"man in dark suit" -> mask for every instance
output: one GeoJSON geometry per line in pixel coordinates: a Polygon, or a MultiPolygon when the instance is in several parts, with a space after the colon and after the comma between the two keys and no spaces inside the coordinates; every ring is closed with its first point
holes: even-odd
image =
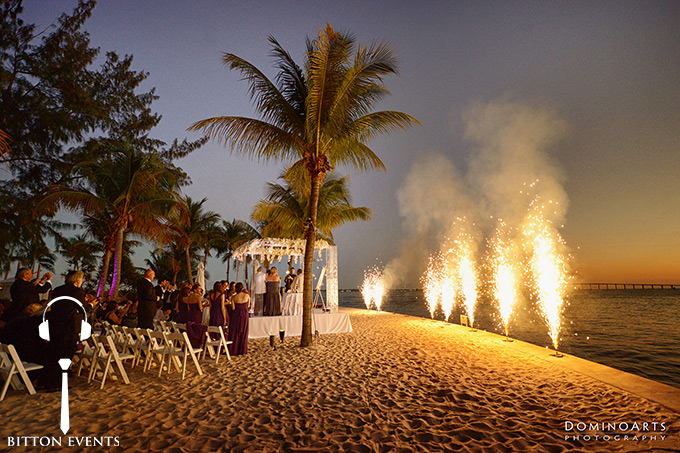
{"type": "Polygon", "coordinates": [[[157,309],[156,305],[158,298],[156,291],[152,282],[155,277],[155,271],[149,268],[145,273],[143,277],[138,280],[137,287],[138,309],[138,327],[143,328],[153,328],[153,318],[157,309]]]}
{"type": "MultiPolygon", "coordinates": [[[[64,358],[72,359],[75,352],[81,329],[81,324],[84,319],[83,309],[73,302],[66,300],[61,300],[51,305],[45,316],[49,324],[49,332],[50,338],[47,348],[41,384],[49,391],[59,389],[61,380],[61,369],[57,360],[64,358]]],[[[73,297],[84,305],[86,292],[81,288],[84,276],[83,271],[73,270],[66,273],[65,284],[54,289],[52,293],[52,299],[63,296],[73,297]]]]}
{"type": "Polygon", "coordinates": [[[39,295],[48,291],[51,289],[51,285],[43,285],[51,274],[45,274],[41,280],[32,283],[31,280],[33,274],[30,268],[22,268],[17,272],[14,283],[10,286],[10,293],[12,301],[4,315],[4,321],[9,322],[14,318],[22,314],[29,305],[35,303],[40,303],[40,299],[39,295]]]}

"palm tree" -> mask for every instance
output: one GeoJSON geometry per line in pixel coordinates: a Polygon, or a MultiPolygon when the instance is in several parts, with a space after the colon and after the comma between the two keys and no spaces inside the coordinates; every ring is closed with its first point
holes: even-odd
{"type": "Polygon", "coordinates": [[[207,201],[207,197],[197,202],[193,200],[188,196],[185,196],[173,207],[165,227],[169,229],[169,238],[174,239],[174,243],[184,248],[189,282],[193,285],[193,279],[191,261],[192,252],[196,249],[201,249],[209,240],[211,233],[214,233],[214,226],[220,218],[218,214],[211,211],[203,211],[203,204],[207,201]]]}
{"type": "Polygon", "coordinates": [[[215,244],[217,255],[222,257],[222,261],[227,263],[226,277],[229,282],[230,279],[230,260],[234,251],[243,244],[253,239],[260,237],[260,233],[253,227],[246,222],[241,220],[234,219],[230,221],[223,220],[219,237],[215,244]]]}
{"type": "MultiPolygon", "coordinates": [[[[195,123],[190,129],[203,131],[205,135],[229,145],[233,151],[266,161],[277,160],[292,162],[294,167],[307,169],[309,179],[308,223],[305,232],[306,244],[304,258],[305,269],[311,269],[317,229],[317,211],[320,187],[328,172],[338,165],[347,165],[361,170],[384,169],[384,165],[377,155],[366,145],[367,141],[382,133],[416,124],[416,120],[405,113],[394,111],[372,111],[374,105],[389,93],[383,83],[383,77],[396,73],[396,60],[389,46],[383,42],[356,46],[355,40],[350,34],[337,32],[328,24],[313,41],[308,38],[304,72],[274,38],[269,38],[278,73],[274,83],[251,63],[233,54],[224,54],[223,61],[233,70],[238,70],[249,84],[249,93],[261,118],[225,116],[209,118],[195,123]]],[[[304,272],[302,347],[310,346],[312,342],[311,320],[313,272],[304,272]]]]}
{"type": "Polygon", "coordinates": [[[114,267],[113,278],[109,294],[114,298],[118,296],[125,235],[128,231],[150,239],[157,238],[164,230],[160,219],[175,203],[175,191],[182,178],[182,174],[178,169],[166,166],[155,153],[143,153],[129,146],[119,144],[106,159],[95,162],[86,162],[81,164],[76,171],[85,179],[86,185],[74,188],[63,186],[52,187],[40,204],[44,209],[56,211],[60,206],[92,216],[110,216],[110,229],[114,232],[114,267]]]}
{"type": "MultiPolygon", "coordinates": [[[[262,200],[255,206],[252,216],[253,220],[263,223],[262,236],[296,239],[304,238],[309,199],[304,194],[303,189],[297,187],[283,175],[284,185],[268,183],[268,189],[269,194],[266,200],[262,200]]],[[[332,229],[345,223],[360,220],[370,220],[371,210],[365,207],[351,207],[351,201],[347,185],[348,177],[336,177],[332,176],[324,180],[319,192],[317,220],[317,236],[334,245],[332,229]]]]}
{"type": "Polygon", "coordinates": [[[89,280],[92,272],[96,270],[97,253],[101,251],[100,243],[88,238],[84,233],[71,238],[64,238],[58,242],[59,248],[59,252],[66,260],[70,268],[82,270],[88,278],[85,280],[89,280]]]}
{"type": "Polygon", "coordinates": [[[117,232],[114,227],[115,223],[115,216],[113,212],[104,209],[95,215],[83,215],[83,224],[90,235],[98,241],[101,252],[103,249],[102,262],[100,268],[99,282],[97,288],[97,297],[100,297],[105,291],[109,272],[110,260],[115,252],[117,232]]]}
{"type": "Polygon", "coordinates": [[[151,252],[150,258],[144,260],[149,268],[153,269],[156,273],[158,280],[165,279],[171,280],[173,285],[176,285],[178,276],[181,270],[182,266],[181,262],[184,258],[184,251],[174,244],[166,244],[163,247],[151,252]],[[170,274],[173,277],[170,279],[170,274]]]}

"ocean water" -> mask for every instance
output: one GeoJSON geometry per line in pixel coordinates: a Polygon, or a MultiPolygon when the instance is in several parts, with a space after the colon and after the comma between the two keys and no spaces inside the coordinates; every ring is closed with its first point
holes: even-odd
{"type": "MultiPolygon", "coordinates": [[[[563,313],[563,323],[559,345],[560,351],[680,388],[680,290],[576,290],[571,293],[563,313]]],[[[525,298],[517,309],[510,323],[509,336],[541,346],[553,346],[545,325],[534,306],[525,298]]],[[[388,292],[383,301],[381,310],[414,316],[431,318],[421,290],[397,290],[388,292]]],[[[503,334],[502,324],[497,310],[488,298],[481,297],[475,312],[475,327],[503,334]]],[[[344,291],[339,294],[340,307],[366,308],[361,295],[358,291],[344,291]]],[[[463,310],[457,305],[448,321],[458,323],[463,310]]],[[[443,321],[445,315],[439,310],[434,317],[443,321]]]]}

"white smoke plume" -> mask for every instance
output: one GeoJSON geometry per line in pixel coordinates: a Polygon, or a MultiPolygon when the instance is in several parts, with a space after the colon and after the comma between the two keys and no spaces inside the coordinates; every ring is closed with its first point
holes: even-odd
{"type": "Polygon", "coordinates": [[[515,102],[499,101],[488,103],[476,103],[468,108],[463,115],[466,126],[465,138],[473,145],[467,171],[464,175],[448,158],[440,154],[429,153],[414,163],[397,194],[405,237],[397,257],[389,262],[385,268],[385,282],[388,287],[420,287],[419,280],[427,266],[429,256],[439,250],[446,250],[451,238],[455,238],[462,227],[473,238],[476,252],[483,247],[484,237],[492,234],[500,219],[510,226],[518,228],[527,214],[530,203],[537,197],[543,202],[550,203],[550,210],[544,214],[557,227],[564,221],[568,200],[562,185],[563,179],[558,166],[547,152],[566,132],[566,123],[550,109],[515,102]]]}

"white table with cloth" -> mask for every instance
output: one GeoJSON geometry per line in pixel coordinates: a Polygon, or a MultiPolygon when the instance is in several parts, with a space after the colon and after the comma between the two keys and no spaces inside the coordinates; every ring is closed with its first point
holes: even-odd
{"type": "Polygon", "coordinates": [[[292,292],[290,293],[284,293],[282,300],[282,312],[283,316],[301,316],[303,311],[303,293],[296,293],[292,292]]]}
{"type": "MultiPolygon", "coordinates": [[[[278,336],[280,331],[284,330],[286,336],[300,336],[302,329],[302,316],[282,316],[264,317],[251,317],[249,320],[249,338],[262,338],[272,336],[278,336]]],[[[341,333],[352,332],[351,322],[348,314],[340,312],[324,312],[316,308],[313,313],[312,326],[312,330],[318,330],[320,334],[341,333]]]]}

